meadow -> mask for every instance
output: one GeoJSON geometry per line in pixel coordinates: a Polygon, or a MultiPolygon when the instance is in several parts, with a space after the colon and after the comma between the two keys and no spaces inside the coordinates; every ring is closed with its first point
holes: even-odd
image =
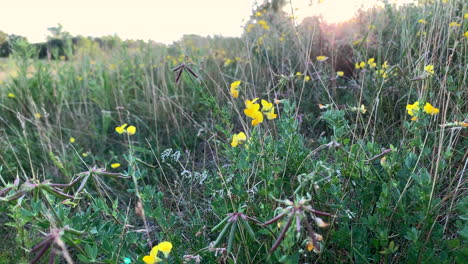
{"type": "Polygon", "coordinates": [[[254,9],[241,38],[186,36],[170,45],[139,41],[122,41],[116,36],[108,47],[86,38],[74,43],[63,34],[66,49],[49,51],[48,58],[40,58],[36,47],[20,39],[10,42],[12,54],[0,60],[0,257],[0,263],[396,263],[466,263],[468,258],[468,194],[465,177],[468,165],[468,76],[468,4],[461,0],[436,0],[398,7],[389,5],[359,13],[353,20],[331,26],[316,18],[309,18],[300,23],[273,4],[263,4],[254,9]]]}

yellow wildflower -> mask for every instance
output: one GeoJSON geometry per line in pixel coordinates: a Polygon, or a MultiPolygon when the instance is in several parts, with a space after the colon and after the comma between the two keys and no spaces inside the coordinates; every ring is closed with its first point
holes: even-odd
{"type": "Polygon", "coordinates": [[[270,28],[268,24],[265,20],[261,20],[259,22],[258,20],[258,24],[264,29],[267,30],[271,29],[270,28]]]}
{"type": "Polygon", "coordinates": [[[268,101],[262,99],[261,101],[262,107],[262,112],[265,113],[266,116],[268,120],[271,120],[276,118],[277,116],[274,112],[274,110],[273,103],[269,103],[268,101]]]}
{"type": "Polygon", "coordinates": [[[111,168],[115,169],[116,168],[120,167],[122,165],[119,163],[113,163],[112,165],[111,163],[111,168]]]}
{"type": "Polygon", "coordinates": [[[468,19],[468,13],[465,13],[464,15],[464,19],[468,19]]]}
{"type": "Polygon", "coordinates": [[[164,254],[165,258],[168,258],[168,256],[173,246],[172,243],[165,241],[158,244],[158,249],[164,254]]]}
{"type": "Polygon", "coordinates": [[[127,127],[127,124],[123,124],[123,125],[116,127],[115,130],[117,133],[121,134],[125,132],[125,128],[127,127]]]}
{"type": "Polygon", "coordinates": [[[419,106],[419,102],[417,101],[412,104],[408,104],[406,107],[407,113],[411,116],[415,116],[416,113],[420,110],[419,106]]]}
{"type": "Polygon", "coordinates": [[[411,118],[411,121],[417,121],[419,119],[415,116],[411,118]]]}
{"type": "Polygon", "coordinates": [[[366,64],[363,60],[362,62],[360,62],[359,66],[361,67],[359,68],[363,68],[367,65],[366,64]]]}
{"type": "Polygon", "coordinates": [[[136,132],[136,127],[134,126],[128,126],[127,128],[127,124],[124,124],[115,128],[115,131],[120,134],[126,133],[130,135],[134,135],[136,132]]]}
{"type": "Polygon", "coordinates": [[[158,257],[157,256],[159,250],[158,246],[154,246],[151,250],[149,255],[145,256],[144,256],[142,260],[147,264],[154,264],[158,262],[160,262],[163,260],[158,257]]]}
{"type": "Polygon", "coordinates": [[[238,81],[232,82],[230,86],[230,93],[233,98],[238,98],[239,94],[239,90],[238,88],[241,83],[241,82],[239,79],[238,81]]]}
{"type": "Polygon", "coordinates": [[[8,97],[11,98],[16,98],[16,95],[13,93],[8,93],[8,97]]]}
{"type": "Polygon", "coordinates": [[[259,17],[263,15],[261,12],[256,12],[255,16],[259,17]]]}
{"type": "Polygon", "coordinates": [[[465,37],[468,38],[468,32],[467,30],[464,34],[465,37]]]}
{"type": "Polygon", "coordinates": [[[70,137],[69,141],[70,143],[74,143],[76,141],[74,137],[70,137]]]}
{"type": "Polygon", "coordinates": [[[229,66],[232,62],[233,61],[229,58],[227,58],[226,60],[225,58],[224,67],[225,67],[229,66]]]}
{"type": "Polygon", "coordinates": [[[461,24],[454,21],[455,22],[451,22],[449,25],[449,27],[460,27],[461,25],[461,24]]]}
{"type": "Polygon", "coordinates": [[[306,247],[307,245],[307,249],[310,253],[314,248],[314,246],[312,241],[308,241],[306,247]]]}
{"type": "Polygon", "coordinates": [[[389,66],[387,61],[385,61],[382,65],[382,69],[387,69],[389,66]]]}
{"type": "Polygon", "coordinates": [[[299,77],[303,75],[301,72],[296,72],[297,73],[294,75],[299,77]]]}
{"type": "Polygon", "coordinates": [[[375,63],[375,59],[374,58],[370,58],[367,63],[368,63],[368,64],[371,69],[376,67],[378,65],[375,63]]]}
{"type": "Polygon", "coordinates": [[[435,115],[439,113],[439,109],[435,107],[434,107],[428,102],[426,102],[423,109],[424,111],[425,112],[430,115],[435,115]]]}
{"type": "Polygon", "coordinates": [[[240,144],[244,143],[246,140],[246,136],[244,132],[241,132],[237,134],[234,134],[232,140],[231,145],[232,147],[236,147],[240,144]]]}
{"type": "Polygon", "coordinates": [[[434,66],[430,64],[428,66],[427,64],[424,68],[425,72],[429,74],[429,75],[433,75],[434,73],[434,66]]]}
{"type": "Polygon", "coordinates": [[[89,152],[85,152],[83,153],[82,154],[83,157],[88,157],[89,156],[89,152]]]}
{"type": "Polygon", "coordinates": [[[322,56],[318,56],[315,58],[319,61],[324,61],[328,59],[328,57],[321,55],[322,56]]]}
{"type": "Polygon", "coordinates": [[[127,129],[127,133],[130,135],[134,135],[136,132],[136,127],[134,126],[129,126],[127,129]]]}
{"type": "Polygon", "coordinates": [[[344,76],[344,72],[342,71],[337,71],[337,75],[340,77],[343,77],[344,76]]]}
{"type": "Polygon", "coordinates": [[[418,23],[425,24],[428,22],[424,19],[420,19],[419,18],[418,23]]]}
{"type": "Polygon", "coordinates": [[[311,81],[309,80],[311,79],[310,76],[306,75],[304,79],[305,79],[305,82],[311,81]]]}
{"type": "Polygon", "coordinates": [[[360,65],[357,61],[355,64],[355,69],[360,69],[360,65]]]}
{"type": "Polygon", "coordinates": [[[35,113],[34,116],[36,119],[39,119],[43,116],[39,113],[35,113]]]}
{"type": "Polygon", "coordinates": [[[366,109],[364,104],[361,104],[360,108],[358,108],[358,111],[363,114],[365,114],[367,111],[367,109],[366,109]]]}
{"type": "Polygon", "coordinates": [[[260,107],[261,106],[257,103],[254,103],[259,99],[257,98],[251,101],[249,100],[247,100],[245,102],[246,109],[244,109],[244,114],[249,117],[253,119],[252,121],[252,125],[255,126],[263,122],[263,116],[261,112],[259,111],[260,107]]]}

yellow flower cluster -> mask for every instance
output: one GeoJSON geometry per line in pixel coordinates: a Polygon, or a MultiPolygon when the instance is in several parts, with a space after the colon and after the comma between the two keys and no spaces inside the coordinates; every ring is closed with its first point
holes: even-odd
{"type": "Polygon", "coordinates": [[[241,83],[241,82],[239,79],[238,81],[232,82],[230,86],[230,93],[233,98],[238,98],[239,94],[239,86],[241,83]]]}
{"type": "Polygon", "coordinates": [[[236,147],[240,144],[244,143],[246,140],[246,136],[244,132],[241,132],[237,134],[234,134],[232,140],[231,145],[232,147],[236,147]]]}
{"type": "MultiPolygon", "coordinates": [[[[297,76],[300,80],[304,75],[305,74],[303,74],[300,72],[296,72],[295,76],[297,76]]],[[[311,81],[309,80],[311,79],[309,75],[305,75],[305,76],[304,78],[305,82],[311,81]]]]}
{"type": "Polygon", "coordinates": [[[461,24],[454,21],[455,22],[451,22],[449,25],[449,27],[460,27],[461,25],[461,24]]]}
{"type": "Polygon", "coordinates": [[[321,55],[322,56],[317,56],[316,59],[321,62],[327,60],[328,58],[328,57],[321,55]]]}
{"type": "Polygon", "coordinates": [[[263,29],[267,30],[271,29],[270,28],[268,24],[265,20],[259,20],[258,23],[263,29]]]}
{"type": "Polygon", "coordinates": [[[170,253],[173,246],[170,242],[165,241],[160,243],[152,248],[149,255],[145,256],[144,256],[142,260],[147,264],[154,264],[163,260],[157,256],[159,251],[163,253],[165,258],[167,259],[169,254],[170,253]]]}
{"type": "MultiPolygon", "coordinates": [[[[417,120],[417,116],[421,108],[420,109],[420,105],[419,101],[417,101],[412,104],[408,104],[406,107],[407,112],[412,118],[411,120],[415,121],[417,120]]],[[[423,111],[427,114],[431,115],[435,115],[439,113],[439,109],[433,106],[428,102],[426,102],[423,108],[423,111]]]]}
{"type": "Polygon", "coordinates": [[[278,116],[274,113],[274,108],[273,103],[269,103],[268,101],[261,99],[262,108],[260,112],[260,106],[256,101],[260,98],[256,98],[252,100],[253,101],[247,100],[245,101],[245,105],[246,109],[244,109],[244,114],[249,117],[253,119],[251,123],[254,127],[255,126],[263,122],[263,118],[264,120],[263,114],[270,120],[274,119],[278,116]]]}
{"type": "Polygon", "coordinates": [[[430,75],[433,75],[435,73],[434,70],[434,66],[430,64],[428,66],[427,64],[424,68],[425,72],[430,75]]]}
{"type": "Polygon", "coordinates": [[[127,133],[129,135],[134,135],[136,132],[136,127],[134,126],[129,126],[126,124],[124,124],[115,128],[115,131],[120,134],[127,133]]]}

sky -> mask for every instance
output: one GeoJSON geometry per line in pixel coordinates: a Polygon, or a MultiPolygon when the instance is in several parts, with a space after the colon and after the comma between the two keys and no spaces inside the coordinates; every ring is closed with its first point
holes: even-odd
{"type": "MultiPolygon", "coordinates": [[[[168,44],[178,40],[185,34],[236,36],[240,36],[243,30],[243,26],[248,19],[255,4],[263,0],[130,0],[3,0],[1,4],[0,17],[0,30],[10,34],[26,36],[30,42],[43,42],[49,34],[48,28],[62,24],[64,30],[69,32],[73,35],[91,36],[96,37],[116,34],[123,39],[133,39],[152,40],[168,44]]],[[[284,10],[289,12],[294,9],[294,15],[300,19],[316,14],[320,14],[329,22],[335,23],[352,17],[359,7],[371,7],[378,0],[325,0],[318,5],[319,0],[287,0],[292,3],[293,9],[289,4],[284,10]]],[[[401,3],[413,0],[392,0],[401,3]]]]}

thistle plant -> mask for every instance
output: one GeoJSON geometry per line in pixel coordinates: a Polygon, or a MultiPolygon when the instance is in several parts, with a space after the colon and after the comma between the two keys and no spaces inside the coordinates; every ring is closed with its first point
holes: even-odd
{"type": "Polygon", "coordinates": [[[277,222],[285,217],[287,218],[286,222],[279,235],[273,245],[269,250],[270,254],[276,250],[284,239],[286,234],[295,220],[296,231],[299,235],[303,228],[302,225],[304,225],[308,236],[308,248],[310,252],[314,248],[320,252],[321,248],[318,241],[322,241],[322,236],[314,231],[308,219],[308,213],[310,214],[312,219],[318,227],[322,228],[329,227],[328,223],[322,220],[319,216],[335,217],[334,215],[313,209],[311,205],[307,205],[311,199],[309,194],[307,198],[300,198],[293,202],[287,199],[279,201],[287,207],[279,207],[280,214],[262,224],[266,226],[277,222]]]}

